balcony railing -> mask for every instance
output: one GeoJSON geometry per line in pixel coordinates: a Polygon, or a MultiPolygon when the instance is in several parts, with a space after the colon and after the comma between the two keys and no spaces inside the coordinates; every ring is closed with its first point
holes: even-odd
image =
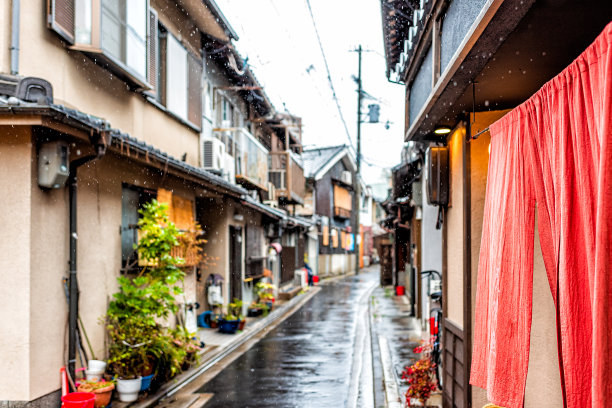
{"type": "Polygon", "coordinates": [[[237,182],[243,185],[247,188],[256,188],[262,190],[267,191],[268,172],[268,150],[249,132],[244,128],[228,128],[226,129],[214,129],[214,135],[224,142],[226,147],[226,153],[234,158],[235,168],[235,177],[237,182]]]}
{"type": "Polygon", "coordinates": [[[289,203],[296,204],[302,204],[304,199],[305,191],[305,180],[303,168],[298,159],[291,151],[283,151],[281,152],[270,152],[270,160],[269,181],[274,185],[276,192],[275,199],[284,200],[289,203]]]}

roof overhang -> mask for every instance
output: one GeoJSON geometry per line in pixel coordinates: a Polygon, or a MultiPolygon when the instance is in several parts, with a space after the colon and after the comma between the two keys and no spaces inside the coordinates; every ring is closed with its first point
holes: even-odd
{"type": "MultiPolygon", "coordinates": [[[[439,126],[453,127],[471,111],[499,110],[513,108],[527,99],[574,60],[597,36],[612,18],[612,3],[604,0],[581,2],[518,0],[492,0],[487,2],[476,19],[445,70],[440,75],[419,112],[406,131],[405,140],[421,141],[438,140],[432,133],[439,126]]],[[[410,88],[420,64],[417,56],[408,68],[405,79],[410,88]]]]}

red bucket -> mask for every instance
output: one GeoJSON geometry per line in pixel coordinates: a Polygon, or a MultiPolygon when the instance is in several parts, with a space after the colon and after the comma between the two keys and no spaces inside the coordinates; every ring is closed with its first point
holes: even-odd
{"type": "Polygon", "coordinates": [[[313,277],[313,283],[316,284],[319,282],[319,276],[315,275],[313,277]]]}
{"type": "Polygon", "coordinates": [[[63,402],[63,408],[94,408],[95,394],[87,392],[75,392],[67,394],[61,397],[61,401],[63,402]]]}
{"type": "Polygon", "coordinates": [[[405,286],[397,286],[396,289],[396,295],[399,296],[403,296],[405,293],[405,286]]]}

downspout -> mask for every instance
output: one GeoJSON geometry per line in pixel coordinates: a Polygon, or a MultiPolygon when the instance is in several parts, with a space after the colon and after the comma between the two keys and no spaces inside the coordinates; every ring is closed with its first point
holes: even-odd
{"type": "Polygon", "coordinates": [[[74,382],[75,376],[76,352],[78,321],[78,299],[79,295],[77,277],[77,172],[77,168],[93,160],[101,158],[105,153],[105,144],[96,145],[97,154],[84,157],[74,160],[70,164],[70,174],[68,183],[69,189],[69,227],[70,231],[69,246],[69,317],[68,321],[69,325],[68,330],[68,369],[70,375],[74,382]]]}
{"type": "Polygon", "coordinates": [[[11,34],[10,53],[10,57],[11,61],[10,72],[13,75],[17,75],[19,71],[19,44],[20,22],[20,0],[12,0],[12,4],[11,9],[12,13],[11,16],[11,34]]]}

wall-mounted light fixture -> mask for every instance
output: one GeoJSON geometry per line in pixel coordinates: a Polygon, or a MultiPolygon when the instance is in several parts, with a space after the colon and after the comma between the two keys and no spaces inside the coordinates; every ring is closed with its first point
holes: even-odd
{"type": "Polygon", "coordinates": [[[439,127],[435,129],[434,132],[437,135],[445,135],[451,132],[451,129],[448,127],[439,127]]]}

